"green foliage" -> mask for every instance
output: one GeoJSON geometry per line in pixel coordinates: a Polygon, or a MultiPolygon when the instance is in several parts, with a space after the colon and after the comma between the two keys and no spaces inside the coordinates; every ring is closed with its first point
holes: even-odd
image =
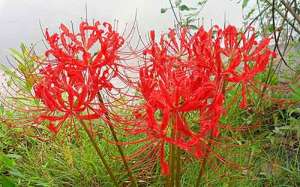
{"type": "Polygon", "coordinates": [[[0,115],[3,115],[4,113],[4,106],[2,105],[0,105],[0,115]]]}
{"type": "Polygon", "coordinates": [[[162,14],[166,12],[168,10],[165,8],[161,8],[161,11],[160,11],[162,14]]]}
{"type": "Polygon", "coordinates": [[[179,8],[180,11],[187,11],[191,9],[186,5],[184,4],[182,5],[180,5],[179,8]]]}
{"type": "MultiPolygon", "coordinates": [[[[6,155],[2,154],[0,154],[0,163],[1,165],[0,170],[2,174],[2,175],[7,172],[7,169],[13,168],[15,166],[15,162],[7,157],[6,155]]],[[[3,178],[8,180],[8,177],[4,176],[3,177],[3,178]]]]}
{"type": "Polygon", "coordinates": [[[289,40],[295,40],[295,41],[300,39],[300,29],[299,24],[295,23],[298,22],[296,18],[289,10],[294,9],[300,4],[300,0],[290,1],[284,1],[290,3],[287,5],[291,7],[287,8],[282,1],[274,1],[274,8],[272,0],[258,0],[253,3],[248,3],[252,1],[246,0],[242,0],[237,3],[241,3],[242,5],[244,15],[243,17],[244,25],[246,26],[251,23],[251,25],[256,27],[257,31],[262,35],[266,36],[276,34],[278,34],[279,45],[281,45],[292,42],[289,40]],[[273,20],[275,21],[275,25],[273,25],[273,20]],[[288,39],[291,35],[293,38],[288,39]],[[273,9],[274,11],[274,17],[273,14],[273,9]]]}
{"type": "MultiPolygon", "coordinates": [[[[238,105],[230,106],[231,100],[235,98],[241,87],[237,84],[236,87],[226,94],[229,109],[226,118],[222,118],[222,124],[230,124],[231,127],[239,127],[242,123],[244,127],[249,127],[249,131],[243,131],[225,130],[221,132],[230,139],[221,140],[222,146],[216,148],[220,154],[228,163],[232,162],[238,165],[242,169],[237,169],[226,163],[222,163],[217,159],[212,157],[208,166],[205,172],[205,177],[202,182],[202,186],[208,185],[215,186],[262,186],[266,185],[277,186],[283,184],[293,186],[297,185],[299,180],[299,163],[297,160],[296,152],[288,152],[285,144],[282,143],[286,141],[285,137],[291,137],[289,140],[291,146],[295,146],[297,140],[295,135],[299,132],[299,119],[292,116],[300,111],[290,108],[286,112],[279,110],[268,119],[259,115],[240,109],[238,105]],[[251,125],[258,120],[265,120],[268,124],[252,131],[251,125]],[[285,162],[286,156],[293,154],[289,159],[289,163],[285,162]],[[226,144],[235,146],[230,147],[226,147],[226,144]],[[212,169],[217,166],[217,169],[212,169]]],[[[17,186],[20,184],[27,186],[111,186],[110,180],[107,176],[93,149],[84,133],[80,132],[80,139],[76,141],[65,142],[63,134],[59,135],[55,141],[45,143],[34,140],[30,138],[21,136],[15,129],[8,129],[0,126],[0,149],[7,151],[1,154],[0,159],[1,173],[6,173],[6,175],[0,175],[0,183],[7,186],[17,186]]],[[[189,155],[183,155],[184,168],[185,172],[181,180],[183,186],[194,186],[199,168],[199,160],[189,160],[189,155]]],[[[101,135],[97,141],[100,146],[107,154],[106,156],[115,172],[119,173],[118,178],[126,180],[126,176],[121,175],[124,169],[118,160],[110,159],[112,157],[118,155],[117,151],[114,146],[110,145],[101,140],[101,135]]],[[[163,178],[159,176],[161,171],[157,167],[152,171],[153,178],[139,178],[140,184],[147,186],[163,186],[164,182],[163,178]]],[[[198,113],[193,113],[188,119],[192,121],[198,121],[198,113]]],[[[127,154],[136,150],[135,146],[126,147],[127,154]]],[[[120,137],[120,141],[128,141],[128,137],[120,137]]],[[[262,75],[256,79],[264,80],[267,75],[262,75]]],[[[2,111],[5,115],[9,115],[9,111],[3,109],[2,111]]],[[[276,75],[272,84],[278,84],[276,75]]],[[[258,95],[252,93],[251,97],[255,99],[258,95]]],[[[108,133],[104,130],[102,134],[108,137],[108,133]]]]}
{"type": "Polygon", "coordinates": [[[39,77],[34,77],[32,73],[36,70],[38,65],[35,61],[35,60],[40,57],[35,56],[33,51],[24,44],[20,44],[20,51],[13,49],[10,50],[11,57],[15,60],[13,61],[18,65],[14,68],[10,67],[1,63],[0,64],[0,69],[5,75],[8,79],[7,84],[8,87],[11,87],[13,83],[17,85],[18,85],[18,87],[30,92],[34,83],[38,78],[39,77]]]}
{"type": "Polygon", "coordinates": [[[183,2],[185,1],[180,0],[176,0],[174,4],[173,1],[171,1],[169,2],[173,4],[168,8],[161,8],[161,13],[163,14],[168,11],[172,11],[173,15],[175,13],[179,25],[182,26],[187,27],[191,29],[196,30],[198,27],[198,16],[202,9],[205,5],[207,1],[208,0],[199,0],[196,5],[192,6],[189,1],[183,2]]]}
{"type": "Polygon", "coordinates": [[[243,10],[247,5],[248,5],[249,1],[250,0],[243,0],[242,5],[243,10]]]}
{"type": "Polygon", "coordinates": [[[16,186],[16,183],[15,178],[18,177],[23,177],[21,173],[19,171],[16,166],[16,163],[14,159],[18,159],[19,157],[19,155],[13,154],[4,154],[0,152],[0,185],[11,187],[16,186]]]}
{"type": "Polygon", "coordinates": [[[300,102],[300,84],[299,83],[297,84],[291,84],[290,87],[292,91],[292,99],[297,102],[300,102]]]}

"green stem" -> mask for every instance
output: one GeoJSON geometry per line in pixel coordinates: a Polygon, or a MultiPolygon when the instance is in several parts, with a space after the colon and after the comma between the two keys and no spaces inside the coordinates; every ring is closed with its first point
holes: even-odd
{"type": "Polygon", "coordinates": [[[170,178],[169,178],[166,176],[164,180],[165,180],[165,186],[167,187],[171,187],[170,182],[170,178]]]}
{"type": "Polygon", "coordinates": [[[124,165],[126,169],[130,179],[133,185],[133,186],[138,187],[138,184],[136,178],[134,177],[130,168],[125,157],[123,150],[119,144],[118,143],[118,139],[116,135],[115,131],[112,125],[109,125],[110,130],[114,139],[114,140],[116,143],[117,148],[120,154],[124,165]]]}
{"type": "Polygon", "coordinates": [[[170,186],[172,187],[174,186],[175,172],[175,147],[172,143],[171,145],[170,152],[170,159],[169,157],[170,165],[171,176],[170,179],[170,186]]]}
{"type": "Polygon", "coordinates": [[[199,187],[200,185],[201,179],[203,175],[206,168],[206,165],[210,151],[209,150],[210,145],[211,147],[212,132],[211,133],[211,134],[209,138],[209,142],[207,146],[209,147],[207,149],[204,156],[204,160],[201,162],[200,167],[199,173],[196,183],[196,185],[194,186],[199,187]]]}
{"type": "Polygon", "coordinates": [[[175,185],[176,187],[180,187],[181,185],[181,181],[180,183],[181,177],[181,152],[179,148],[176,148],[177,152],[176,153],[176,178],[175,185]]]}
{"type": "MultiPolygon", "coordinates": [[[[105,114],[106,119],[112,135],[115,142],[118,150],[121,156],[121,158],[126,169],[129,177],[133,185],[133,186],[138,187],[138,184],[136,179],[132,173],[132,172],[129,166],[125,157],[124,152],[122,148],[118,143],[119,141],[117,137],[116,133],[112,124],[109,116],[107,112],[105,114]]],[[[98,98],[101,104],[103,105],[103,99],[100,93],[98,93],[98,98]]]]}
{"type": "Polygon", "coordinates": [[[200,185],[201,179],[203,175],[204,171],[206,167],[207,157],[205,157],[200,167],[200,169],[199,173],[196,183],[196,185],[194,186],[199,187],[200,185]]]}
{"type": "MultiPolygon", "coordinates": [[[[200,168],[198,177],[196,181],[196,185],[194,186],[199,187],[200,185],[201,179],[203,175],[206,168],[206,166],[209,154],[210,153],[209,148],[210,148],[212,143],[213,133],[214,129],[211,129],[210,135],[209,136],[208,143],[207,147],[208,147],[205,152],[204,159],[202,163],[200,164],[200,168]]],[[[221,90],[222,88],[222,92],[224,95],[225,96],[226,91],[226,87],[228,83],[224,81],[221,90]]]]}
{"type": "Polygon", "coordinates": [[[103,164],[113,182],[115,186],[118,186],[118,183],[112,171],[104,157],[104,156],[100,149],[95,141],[95,140],[92,135],[87,126],[84,122],[85,121],[79,120],[80,124],[82,125],[90,140],[93,146],[96,151],[96,152],[103,164]]]}
{"type": "MultiPolygon", "coordinates": [[[[168,179],[167,177],[167,182],[166,186],[169,187],[174,187],[175,175],[175,156],[176,152],[174,144],[170,144],[169,149],[169,159],[170,175],[168,179]]],[[[174,123],[174,116],[171,116],[170,125],[172,126],[171,133],[171,137],[173,140],[175,136],[175,132],[173,127],[174,123]]]]}

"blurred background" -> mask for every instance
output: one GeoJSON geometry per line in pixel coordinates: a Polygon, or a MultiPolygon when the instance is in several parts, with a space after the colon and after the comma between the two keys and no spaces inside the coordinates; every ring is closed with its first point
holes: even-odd
{"type": "MultiPolygon", "coordinates": [[[[70,22],[78,23],[81,19],[85,19],[86,14],[86,10],[85,6],[87,5],[88,19],[90,20],[95,19],[101,21],[107,21],[112,22],[116,19],[119,20],[119,28],[121,31],[125,24],[133,23],[135,16],[135,12],[137,12],[137,19],[141,33],[146,34],[149,30],[154,29],[159,32],[164,31],[173,26],[175,20],[172,11],[168,11],[164,14],[161,14],[161,9],[169,6],[169,0],[79,0],[4,0],[0,0],[0,53],[1,59],[8,54],[9,48],[18,48],[21,41],[26,44],[39,43],[43,37],[41,31],[39,21],[44,28],[48,28],[53,32],[57,32],[60,23],[70,24],[70,22]]],[[[199,17],[204,25],[209,26],[212,24],[224,25],[224,19],[228,23],[238,26],[242,26],[242,6],[234,1],[226,0],[209,0],[204,6],[200,12],[199,17]]]]}

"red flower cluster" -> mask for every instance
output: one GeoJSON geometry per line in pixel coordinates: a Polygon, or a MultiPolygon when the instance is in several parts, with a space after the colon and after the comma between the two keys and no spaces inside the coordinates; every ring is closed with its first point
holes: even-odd
{"type": "Polygon", "coordinates": [[[99,92],[104,89],[112,90],[113,86],[110,80],[118,75],[117,62],[119,60],[118,51],[125,41],[118,33],[114,31],[109,23],[104,23],[102,26],[98,21],[92,25],[82,21],[79,28],[80,32],[76,34],[71,32],[63,23],[60,27],[61,33],[50,35],[46,30],[46,39],[50,47],[45,54],[48,60],[40,62],[42,66],[39,73],[40,79],[34,86],[35,97],[41,100],[45,106],[45,112],[41,113],[36,122],[40,123],[46,120],[50,122],[49,130],[56,134],[59,131],[66,119],[74,117],[80,120],[86,119],[90,120],[94,119],[98,119],[104,114],[106,110],[96,97],[99,92]]]}
{"type": "Polygon", "coordinates": [[[274,57],[275,53],[267,48],[271,38],[263,38],[260,42],[256,40],[256,34],[252,28],[250,28],[244,33],[236,31],[238,30],[233,26],[229,26],[223,30],[216,26],[207,32],[202,28],[199,29],[197,33],[193,37],[193,52],[195,53],[194,60],[199,68],[209,69],[216,78],[225,82],[240,83],[242,84],[242,94],[243,98],[240,105],[242,108],[246,106],[246,91],[247,83],[253,79],[255,75],[265,70],[268,63],[269,63],[270,57],[274,57]]]}
{"type": "Polygon", "coordinates": [[[264,39],[260,42],[256,41],[255,33],[239,33],[234,26],[229,26],[223,30],[217,27],[213,28],[207,32],[201,27],[194,35],[190,36],[187,29],[181,29],[178,35],[175,30],[170,30],[168,34],[161,37],[159,43],[155,39],[155,31],[150,31],[150,45],[144,52],[145,57],[144,64],[140,69],[140,79],[138,86],[145,102],[134,111],[136,120],[134,125],[127,130],[134,134],[146,134],[148,141],[158,141],[160,161],[163,173],[168,174],[169,170],[168,165],[165,159],[165,144],[167,143],[175,145],[180,148],[193,154],[198,158],[203,156],[206,150],[210,149],[208,139],[218,136],[218,124],[223,112],[224,95],[226,85],[231,82],[236,83],[240,83],[244,86],[242,90],[243,98],[240,106],[245,106],[246,102],[246,95],[245,93],[247,82],[251,81],[257,73],[262,72],[266,67],[273,52],[267,48],[270,39],[264,39]],[[187,115],[190,113],[195,113],[199,115],[197,124],[188,120],[187,115]],[[249,39],[245,36],[251,34],[249,39]]]}
{"type": "MultiPolygon", "coordinates": [[[[51,135],[56,134],[64,127],[68,127],[73,124],[76,131],[75,120],[89,120],[102,119],[110,126],[114,139],[114,143],[118,145],[123,144],[117,140],[114,128],[125,129],[128,135],[140,135],[145,139],[139,140],[134,136],[135,142],[147,142],[153,150],[147,153],[149,157],[159,157],[163,174],[169,174],[169,167],[165,154],[167,146],[181,149],[199,158],[205,157],[208,151],[212,151],[211,139],[219,136],[221,128],[219,121],[225,111],[223,107],[228,88],[233,84],[242,84],[242,100],[238,104],[242,107],[247,106],[247,87],[257,74],[264,71],[274,53],[268,49],[270,38],[264,38],[259,42],[256,37],[256,33],[250,28],[244,33],[240,32],[233,26],[229,26],[224,29],[215,26],[208,31],[201,27],[194,34],[190,34],[188,29],[183,28],[178,31],[172,29],[157,40],[154,31],[150,31],[150,43],[143,51],[143,65],[138,67],[139,79],[135,85],[132,77],[120,75],[119,68],[137,69],[117,62],[123,57],[119,52],[124,43],[124,39],[115,31],[109,23],[102,23],[96,22],[91,25],[86,22],[81,22],[79,29],[79,33],[75,33],[62,24],[60,28],[60,33],[50,34],[46,31],[45,36],[50,48],[45,53],[46,58],[38,62],[41,68],[33,75],[37,81],[33,84],[34,98],[42,102],[43,110],[24,110],[39,114],[26,118],[23,122],[43,126],[46,122],[51,135]],[[137,90],[141,97],[136,96],[129,98],[128,103],[133,104],[132,116],[124,116],[120,115],[108,116],[106,104],[102,100],[98,92],[113,89],[112,79],[118,76],[121,81],[137,90]],[[142,99],[142,104],[138,103],[138,98],[142,99]],[[68,119],[71,123],[65,123],[68,119]],[[114,120],[118,122],[113,124],[114,120]]],[[[143,147],[132,155],[138,155],[149,148],[143,147]]],[[[140,53],[129,46],[130,50],[135,50],[132,54],[126,53],[130,57],[140,53]]],[[[127,97],[131,94],[118,92],[119,95],[127,97]]],[[[129,104],[122,107],[129,111],[129,104]]],[[[122,159],[126,161],[121,150],[122,159]]],[[[113,105],[114,109],[120,107],[113,105]]]]}

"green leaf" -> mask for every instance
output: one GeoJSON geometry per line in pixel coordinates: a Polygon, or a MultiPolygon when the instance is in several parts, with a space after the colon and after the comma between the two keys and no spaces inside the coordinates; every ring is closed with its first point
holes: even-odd
{"type": "Polygon", "coordinates": [[[182,2],[182,0],[176,0],[175,3],[176,7],[180,6],[180,5],[182,2]]]}
{"type": "Polygon", "coordinates": [[[206,0],[202,0],[198,2],[198,5],[202,6],[203,5],[208,1],[206,0]]]}
{"type": "Polygon", "coordinates": [[[5,176],[0,176],[0,186],[7,187],[15,187],[16,185],[11,179],[5,176]]]}
{"type": "Polygon", "coordinates": [[[243,0],[242,5],[243,10],[247,5],[249,1],[250,0],[243,0]]]}
{"type": "Polygon", "coordinates": [[[292,99],[296,101],[300,101],[300,86],[294,85],[290,85],[290,87],[292,90],[292,99]]]}
{"type": "Polygon", "coordinates": [[[10,159],[5,155],[1,154],[3,155],[0,155],[0,163],[4,165],[4,166],[8,168],[12,168],[15,164],[14,160],[10,159]]]}
{"type": "Polygon", "coordinates": [[[18,178],[24,178],[24,175],[18,170],[14,168],[10,171],[10,175],[11,175],[18,178]]]}
{"type": "Polygon", "coordinates": [[[32,90],[33,84],[27,81],[25,83],[25,89],[29,92],[32,90]]]}
{"type": "Polygon", "coordinates": [[[11,79],[7,81],[7,86],[10,87],[11,87],[13,83],[12,79],[11,79]]]}
{"type": "Polygon", "coordinates": [[[1,115],[4,114],[4,106],[2,105],[0,105],[0,113],[1,115]]]}
{"type": "Polygon", "coordinates": [[[34,99],[33,102],[33,104],[38,105],[36,106],[40,105],[40,100],[36,99],[34,99]]]}
{"type": "Polygon", "coordinates": [[[167,8],[161,8],[160,12],[163,14],[164,13],[167,11],[167,8]]]}
{"type": "Polygon", "coordinates": [[[5,74],[6,75],[10,77],[18,78],[17,77],[17,76],[15,72],[15,71],[12,70],[8,67],[3,64],[0,63],[0,70],[2,70],[5,74]]]}
{"type": "Polygon", "coordinates": [[[197,30],[199,28],[195,25],[189,25],[190,28],[194,30],[197,30]]]}
{"type": "Polygon", "coordinates": [[[268,32],[272,33],[273,31],[274,33],[275,29],[273,25],[274,24],[271,24],[267,26],[267,28],[268,32]]]}
{"type": "Polygon", "coordinates": [[[8,154],[6,155],[8,158],[15,159],[20,159],[23,157],[21,155],[13,154],[8,154]]]}
{"type": "Polygon", "coordinates": [[[250,18],[252,16],[256,9],[254,8],[252,8],[247,14],[244,19],[246,20],[250,18]]]}
{"type": "Polygon", "coordinates": [[[180,11],[187,11],[191,9],[186,5],[180,5],[179,8],[180,11]]]}

